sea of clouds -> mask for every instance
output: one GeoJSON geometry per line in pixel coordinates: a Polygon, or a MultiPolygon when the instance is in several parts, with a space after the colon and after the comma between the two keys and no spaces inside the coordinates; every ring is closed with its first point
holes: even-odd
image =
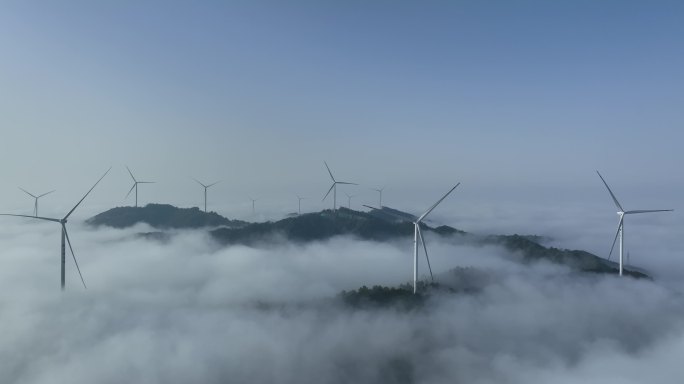
{"type": "MultiPolygon", "coordinates": [[[[255,247],[218,245],[203,231],[178,231],[167,241],[144,239],[135,234],[152,230],[144,226],[121,230],[88,228],[76,222],[69,224],[70,234],[88,289],[83,288],[72,260],[67,260],[67,291],[59,291],[59,227],[56,223],[3,219],[0,236],[0,383],[110,383],[133,382],[158,383],[542,383],[673,383],[684,377],[681,357],[684,352],[684,300],[678,285],[656,279],[652,281],[578,274],[560,266],[543,263],[531,266],[518,265],[515,256],[496,246],[467,246],[426,234],[433,269],[438,279],[449,286],[460,284],[451,268],[474,267],[483,281],[476,294],[436,294],[424,306],[411,310],[395,308],[352,308],[336,298],[340,291],[375,285],[396,285],[410,281],[412,270],[412,239],[381,243],[343,237],[301,245],[283,241],[255,247]]],[[[662,242],[675,234],[650,234],[662,242]]],[[[421,259],[420,276],[427,278],[425,262],[421,259]]],[[[653,253],[667,253],[668,245],[653,253]]]]}

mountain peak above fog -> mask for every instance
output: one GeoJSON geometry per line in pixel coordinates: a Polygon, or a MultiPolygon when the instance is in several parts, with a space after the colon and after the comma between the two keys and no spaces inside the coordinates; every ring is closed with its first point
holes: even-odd
{"type": "Polygon", "coordinates": [[[190,208],[180,208],[166,204],[149,204],[143,207],[116,207],[101,213],[86,220],[86,223],[92,226],[107,226],[115,228],[125,228],[133,226],[140,223],[144,223],[158,229],[194,229],[206,227],[216,227],[220,226],[233,227],[243,226],[249,223],[238,220],[232,220],[224,217],[214,212],[205,212],[196,207],[190,208]]]}
{"type": "MultiPolygon", "coordinates": [[[[124,228],[140,223],[145,223],[159,230],[208,228],[210,236],[225,246],[237,244],[252,246],[275,244],[284,240],[292,242],[303,243],[315,241],[324,241],[337,236],[350,236],[371,241],[387,241],[413,238],[415,216],[392,208],[386,207],[365,212],[342,208],[289,216],[281,220],[270,222],[251,223],[226,218],[214,212],[205,213],[197,208],[180,208],[163,204],[149,204],[144,207],[116,207],[86,220],[88,225],[124,228]]],[[[431,233],[446,241],[467,245],[496,245],[505,248],[515,260],[527,264],[541,261],[564,265],[579,272],[612,274],[617,272],[616,264],[585,251],[553,248],[542,245],[539,237],[518,235],[476,235],[445,225],[434,227],[421,223],[424,233],[431,233]]],[[[625,273],[635,277],[649,277],[644,273],[628,267],[625,273]]],[[[169,233],[162,236],[145,236],[149,238],[169,238],[169,233]]]]}

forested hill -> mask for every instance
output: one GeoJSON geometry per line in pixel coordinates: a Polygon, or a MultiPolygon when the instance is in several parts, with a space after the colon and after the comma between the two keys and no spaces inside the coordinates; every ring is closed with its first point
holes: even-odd
{"type": "Polygon", "coordinates": [[[232,220],[222,216],[214,212],[205,212],[196,207],[190,208],[179,208],[171,205],[163,204],[149,204],[144,207],[117,207],[101,213],[87,220],[86,223],[93,226],[107,226],[115,228],[124,228],[132,226],[139,223],[145,223],[157,229],[194,229],[206,227],[214,227],[223,226],[232,228],[246,226],[248,223],[238,220],[232,220]]]}
{"type": "MultiPolygon", "coordinates": [[[[293,216],[273,222],[251,223],[229,219],[212,212],[206,213],[196,208],[178,208],[170,205],[150,204],[144,207],[118,207],[99,214],[88,220],[88,224],[96,226],[102,225],[117,228],[125,228],[142,222],[160,230],[210,228],[210,235],[220,243],[227,245],[237,244],[255,246],[284,240],[300,243],[325,240],[337,236],[349,236],[372,241],[386,241],[398,239],[412,239],[414,234],[413,215],[387,207],[364,212],[341,208],[335,211],[329,210],[293,216]]],[[[454,243],[473,246],[498,245],[503,247],[522,263],[530,263],[542,261],[565,265],[577,271],[593,273],[617,273],[617,264],[585,251],[561,249],[543,246],[537,236],[503,235],[477,236],[449,226],[432,227],[424,223],[420,226],[424,235],[437,236],[454,243]]],[[[627,268],[624,273],[637,277],[649,277],[643,273],[627,268]]],[[[167,238],[168,236],[150,236],[146,238],[167,238]]]]}

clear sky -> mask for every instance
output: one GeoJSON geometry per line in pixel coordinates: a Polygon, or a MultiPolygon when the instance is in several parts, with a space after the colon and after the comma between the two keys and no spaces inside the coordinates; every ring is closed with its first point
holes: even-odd
{"type": "Polygon", "coordinates": [[[376,197],[367,187],[387,185],[385,203],[401,208],[427,206],[458,180],[463,182],[462,205],[470,199],[525,199],[545,204],[577,196],[609,209],[613,206],[593,170],[600,169],[626,200],[678,207],[684,189],[682,144],[684,113],[684,4],[680,1],[589,1],[250,1],[62,1],[58,2],[4,1],[0,6],[0,208],[4,211],[31,211],[31,204],[16,186],[40,193],[57,188],[58,192],[43,201],[46,211],[68,209],[107,167],[115,167],[93,196],[89,206],[99,208],[133,203],[123,199],[130,185],[124,166],[128,164],[140,178],[159,182],[141,190],[141,203],[160,201],[184,206],[201,204],[201,192],[189,177],[206,181],[225,180],[209,195],[216,205],[252,208],[247,196],[259,197],[270,210],[289,204],[296,210],[296,194],[308,196],[310,210],[330,206],[320,200],[330,184],[322,160],[327,161],[339,179],[361,183],[358,203],[373,203],[376,197]]]}

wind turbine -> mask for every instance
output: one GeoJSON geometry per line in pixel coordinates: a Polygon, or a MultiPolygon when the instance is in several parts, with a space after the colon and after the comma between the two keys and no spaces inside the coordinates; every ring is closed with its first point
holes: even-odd
{"type": "Polygon", "coordinates": [[[351,209],[351,201],[352,197],[356,196],[354,195],[350,195],[345,192],[345,194],[348,198],[348,208],[351,209]]]}
{"type": "Polygon", "coordinates": [[[460,181],[452,188],[440,199],[434,204],[414,222],[414,260],[413,283],[413,293],[415,294],[417,291],[418,263],[418,238],[423,246],[428,266],[432,280],[434,280],[432,273],[428,255],[426,245],[420,229],[420,225],[423,219],[430,213],[455,189],[460,185],[460,181]]]}
{"type": "Polygon", "coordinates": [[[207,189],[215,185],[221,181],[218,181],[208,185],[206,185],[202,183],[196,179],[193,178],[194,182],[195,181],[203,187],[204,187],[204,208],[205,214],[207,211],[207,189]]]}
{"type": "Polygon", "coordinates": [[[154,183],[155,182],[147,181],[138,181],[133,175],[130,169],[129,169],[127,165],[126,168],[128,171],[134,182],[133,186],[131,188],[127,194],[126,197],[127,198],[133,190],[134,188],[135,190],[135,207],[137,207],[138,197],[138,184],[154,183]]]}
{"type": "Polygon", "coordinates": [[[302,197],[299,197],[301,196],[297,195],[298,201],[298,215],[301,215],[301,201],[306,198],[302,197]]]}
{"type": "Polygon", "coordinates": [[[252,202],[252,213],[254,217],[255,214],[255,202],[259,199],[255,199],[250,197],[249,198],[252,202]]]}
{"type": "Polygon", "coordinates": [[[35,199],[34,204],[34,216],[35,218],[38,214],[38,199],[55,191],[55,190],[36,196],[32,194],[26,190],[20,187],[17,188],[21,189],[24,192],[29,195],[35,199]]]}
{"type": "Polygon", "coordinates": [[[66,215],[62,219],[23,215],[9,214],[0,214],[0,215],[5,216],[24,217],[60,223],[62,228],[61,235],[61,289],[64,290],[65,286],[65,239],[68,244],[75,264],[84,287],[87,288],[82,275],[71,244],[66,227],[67,222],[69,217],[103,178],[108,174],[111,169],[111,166],[103,175],[66,215]]]}
{"type": "Polygon", "coordinates": [[[355,185],[359,185],[358,184],[349,182],[346,182],[336,181],[326,162],[324,160],[324,163],[326,167],[333,182],[333,183],[328,191],[322,200],[323,201],[325,200],[331,191],[333,191],[333,210],[337,209],[336,208],[336,188],[337,184],[355,185]]]}
{"type": "Polygon", "coordinates": [[[381,187],[383,188],[377,189],[373,188],[373,190],[379,192],[379,208],[382,209],[382,193],[385,188],[385,186],[381,187]]]}
{"type": "Polygon", "coordinates": [[[619,275],[623,276],[623,262],[624,240],[624,216],[630,214],[634,214],[658,212],[664,212],[673,211],[673,209],[657,210],[635,210],[625,211],[600,173],[596,171],[606,187],[614,202],[618,210],[619,222],[613,244],[612,244],[608,259],[609,260],[618,237],[620,238],[619,249],[619,275]]]}

